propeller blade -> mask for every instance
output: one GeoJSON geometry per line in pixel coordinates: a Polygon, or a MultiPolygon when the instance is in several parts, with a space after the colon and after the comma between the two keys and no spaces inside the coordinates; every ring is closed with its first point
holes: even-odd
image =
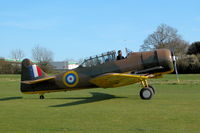
{"type": "Polygon", "coordinates": [[[179,77],[179,76],[177,68],[176,57],[173,50],[172,51],[172,55],[174,68],[176,76],[177,82],[179,83],[180,82],[179,77]]]}

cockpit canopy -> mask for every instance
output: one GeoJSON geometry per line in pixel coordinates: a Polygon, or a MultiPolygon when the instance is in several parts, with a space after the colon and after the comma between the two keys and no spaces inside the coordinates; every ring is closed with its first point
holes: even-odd
{"type": "Polygon", "coordinates": [[[103,53],[99,55],[93,56],[90,57],[85,59],[84,62],[79,66],[82,67],[90,67],[95,66],[101,64],[103,64],[107,62],[114,61],[116,60],[116,51],[112,50],[114,51],[108,51],[110,52],[103,53]]]}

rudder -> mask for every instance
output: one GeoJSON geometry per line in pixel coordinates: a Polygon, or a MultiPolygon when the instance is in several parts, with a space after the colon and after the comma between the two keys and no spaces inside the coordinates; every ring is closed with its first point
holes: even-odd
{"type": "Polygon", "coordinates": [[[47,75],[46,73],[42,71],[42,69],[35,64],[33,63],[28,59],[24,59],[22,62],[22,66],[20,67],[22,67],[21,76],[21,81],[34,80],[46,77],[47,75]]]}

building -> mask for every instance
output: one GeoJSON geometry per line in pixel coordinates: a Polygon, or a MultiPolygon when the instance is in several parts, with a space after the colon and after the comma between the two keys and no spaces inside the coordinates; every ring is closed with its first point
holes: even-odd
{"type": "Polygon", "coordinates": [[[52,65],[54,70],[63,70],[68,69],[68,62],[66,61],[56,61],[54,62],[50,62],[50,65],[52,65]]]}
{"type": "Polygon", "coordinates": [[[68,65],[68,69],[73,69],[78,67],[80,65],[76,62],[70,62],[69,60],[68,65]]]}
{"type": "Polygon", "coordinates": [[[79,64],[75,62],[62,61],[58,61],[56,62],[50,62],[50,63],[53,67],[54,70],[60,70],[73,69],[79,66],[79,64]]]}
{"type": "Polygon", "coordinates": [[[12,59],[6,58],[0,58],[0,60],[2,60],[8,62],[17,64],[21,64],[21,60],[12,59]]]}

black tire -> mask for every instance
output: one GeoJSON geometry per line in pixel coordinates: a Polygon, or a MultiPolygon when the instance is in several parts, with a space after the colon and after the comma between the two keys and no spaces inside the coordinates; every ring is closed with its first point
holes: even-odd
{"type": "Polygon", "coordinates": [[[44,95],[40,95],[40,99],[44,99],[45,98],[44,95]]]}
{"type": "Polygon", "coordinates": [[[150,88],[151,88],[155,96],[156,91],[155,93],[155,87],[154,87],[151,85],[147,86],[150,88]]]}
{"type": "Polygon", "coordinates": [[[146,100],[150,100],[152,97],[154,93],[153,94],[152,88],[144,87],[146,88],[142,88],[140,92],[140,95],[141,99],[146,100]]]}

